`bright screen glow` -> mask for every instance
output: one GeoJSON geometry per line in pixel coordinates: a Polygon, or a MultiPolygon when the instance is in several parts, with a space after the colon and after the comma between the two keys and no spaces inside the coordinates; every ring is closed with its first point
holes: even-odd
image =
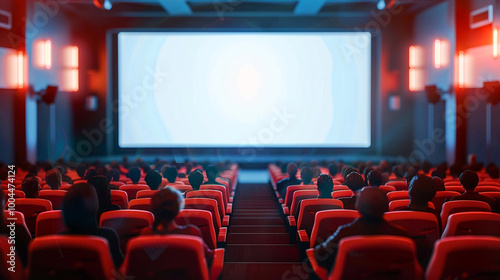
{"type": "Polygon", "coordinates": [[[371,35],[366,32],[192,32],[119,32],[118,37],[118,107],[118,138],[119,146],[123,148],[158,147],[261,147],[369,147],[371,138],[371,57],[371,35]]]}

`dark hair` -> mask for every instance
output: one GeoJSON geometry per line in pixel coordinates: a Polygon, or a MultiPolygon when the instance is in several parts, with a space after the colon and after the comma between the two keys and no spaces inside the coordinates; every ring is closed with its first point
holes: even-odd
{"type": "Polygon", "coordinates": [[[432,200],[436,194],[436,192],[433,179],[425,175],[419,174],[421,175],[414,176],[409,185],[408,193],[412,204],[417,205],[426,206],[428,202],[432,200]]]}
{"type": "Polygon", "coordinates": [[[404,177],[405,177],[406,180],[408,184],[409,184],[414,177],[418,175],[418,172],[413,168],[409,168],[406,172],[404,177]]]}
{"type": "Polygon", "coordinates": [[[162,177],[160,173],[156,170],[151,170],[149,171],[148,171],[145,177],[145,181],[152,191],[153,190],[158,190],[162,182],[162,177]]]}
{"type": "Polygon", "coordinates": [[[438,177],[442,179],[444,179],[446,177],[446,173],[439,169],[435,169],[431,174],[431,177],[438,177]]]}
{"type": "Polygon", "coordinates": [[[141,171],[139,167],[137,166],[131,167],[128,171],[127,177],[134,183],[138,183],[141,177],[141,171]]]}
{"type": "Polygon", "coordinates": [[[165,221],[169,222],[173,221],[183,207],[184,206],[184,202],[182,194],[177,190],[170,187],[165,188],[155,193],[151,199],[151,203],[152,211],[155,217],[154,226],[158,226],[161,222],[165,221]]]}
{"type": "Polygon", "coordinates": [[[55,168],[48,171],[45,176],[46,183],[49,185],[52,190],[58,190],[60,187],[62,183],[62,174],[61,174],[59,169],[57,168],[55,168]]]}
{"type": "Polygon", "coordinates": [[[110,189],[107,178],[105,176],[99,175],[90,179],[87,183],[93,186],[96,191],[99,203],[99,208],[104,207],[112,203],[112,198],[110,189]]]}
{"type": "Polygon", "coordinates": [[[364,181],[362,176],[357,172],[351,172],[347,177],[345,180],[344,184],[348,186],[351,191],[356,192],[363,188],[364,184],[364,181]]]}
{"type": "Polygon", "coordinates": [[[456,164],[454,164],[450,166],[449,170],[450,174],[453,178],[457,178],[459,177],[461,173],[461,169],[460,165],[456,164]]]}
{"type": "Polygon", "coordinates": [[[313,178],[313,170],[308,166],[306,166],[301,169],[301,178],[304,184],[310,184],[313,178]]]}
{"type": "Polygon", "coordinates": [[[76,166],[75,170],[77,174],[80,178],[83,178],[85,175],[87,169],[85,165],[86,164],[78,164],[80,165],[76,166]]]}
{"type": "Polygon", "coordinates": [[[331,176],[327,174],[322,174],[318,177],[317,184],[317,188],[320,193],[320,196],[326,196],[331,197],[331,193],[333,190],[334,185],[333,180],[331,176]]]}
{"type": "Polygon", "coordinates": [[[79,183],[72,186],[64,197],[62,205],[62,214],[65,225],[70,232],[83,234],[98,227],[97,219],[96,216],[98,208],[98,197],[95,189],[91,185],[84,183],[79,183]]]}
{"type": "Polygon", "coordinates": [[[114,168],[113,168],[109,170],[107,176],[109,182],[114,181],[118,181],[120,177],[120,173],[118,169],[114,168]]]}
{"type": "Polygon", "coordinates": [[[356,202],[356,207],[358,211],[363,217],[376,218],[383,218],[384,213],[388,211],[388,200],[385,192],[377,188],[367,187],[362,189],[357,197],[356,202]]]}
{"type": "Polygon", "coordinates": [[[335,163],[333,163],[328,166],[329,173],[331,176],[335,176],[338,172],[338,165],[335,163]]]}
{"type": "Polygon", "coordinates": [[[377,187],[378,187],[383,184],[384,179],[381,172],[377,170],[373,170],[368,173],[367,180],[370,186],[377,187]]]}
{"type": "Polygon", "coordinates": [[[28,198],[37,198],[40,190],[39,179],[35,176],[30,176],[26,178],[25,178],[22,183],[22,190],[25,194],[27,199],[28,198]]]}
{"type": "Polygon", "coordinates": [[[498,179],[500,175],[500,171],[498,167],[495,165],[493,164],[489,166],[486,171],[492,179],[498,179]]]}
{"type": "Polygon", "coordinates": [[[193,190],[199,190],[200,187],[204,180],[204,177],[201,171],[197,170],[193,170],[188,176],[188,179],[191,186],[192,186],[193,190]]]}
{"type": "Polygon", "coordinates": [[[178,174],[178,173],[177,169],[173,166],[166,166],[162,173],[164,178],[166,178],[170,183],[174,183],[176,181],[178,174]]]}
{"type": "Polygon", "coordinates": [[[94,167],[90,167],[92,168],[87,169],[85,176],[85,179],[88,180],[97,175],[97,171],[96,170],[94,167]]]}
{"type": "Polygon", "coordinates": [[[394,166],[392,170],[393,170],[393,172],[397,179],[400,179],[404,178],[405,172],[402,166],[398,165],[397,165],[395,166],[394,166]]]}
{"type": "Polygon", "coordinates": [[[218,175],[218,168],[214,165],[208,165],[206,169],[206,173],[208,180],[212,181],[215,180],[218,175]]]}
{"type": "Polygon", "coordinates": [[[462,186],[467,190],[471,190],[473,191],[475,189],[479,182],[479,178],[476,172],[470,170],[466,170],[460,175],[459,179],[462,186]]]}
{"type": "Polygon", "coordinates": [[[344,178],[344,179],[352,172],[357,172],[357,170],[352,167],[348,166],[344,166],[343,171],[342,169],[342,174],[344,178]]]}
{"type": "Polygon", "coordinates": [[[442,179],[439,177],[433,177],[432,176],[433,184],[435,191],[445,191],[445,185],[443,179],[442,179]]]}

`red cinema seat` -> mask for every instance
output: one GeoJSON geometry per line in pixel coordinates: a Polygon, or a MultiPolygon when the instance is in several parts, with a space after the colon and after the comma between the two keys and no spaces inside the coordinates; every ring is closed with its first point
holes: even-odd
{"type": "Polygon", "coordinates": [[[500,279],[500,239],[495,237],[477,236],[456,236],[444,238],[436,242],[433,255],[426,272],[426,280],[455,279],[500,279]]]}
{"type": "Polygon", "coordinates": [[[481,192],[480,194],[491,198],[496,200],[500,200],[500,192],[481,192]]]}
{"type": "Polygon", "coordinates": [[[155,193],[159,191],[157,190],[142,190],[136,193],[136,199],[147,198],[152,198],[155,193]]]}
{"type": "Polygon", "coordinates": [[[409,196],[408,191],[395,191],[387,193],[387,197],[389,202],[391,202],[397,200],[409,199],[409,196]]]}
{"type": "Polygon", "coordinates": [[[171,187],[183,193],[190,191],[193,191],[192,186],[183,184],[178,183],[180,184],[169,184],[168,187],[171,187]]]}
{"type": "Polygon", "coordinates": [[[212,215],[213,223],[217,234],[222,226],[223,227],[228,226],[229,222],[229,216],[225,215],[222,219],[218,209],[218,205],[216,200],[207,198],[186,198],[184,201],[184,209],[196,209],[209,211],[212,215]]]}
{"type": "Polygon", "coordinates": [[[453,236],[468,235],[480,235],[500,237],[500,214],[487,212],[464,212],[460,213],[456,213],[449,216],[447,225],[442,235],[442,238],[453,236]]]}
{"type": "Polygon", "coordinates": [[[27,232],[29,233],[29,230],[26,224],[24,215],[23,213],[18,211],[14,211],[4,210],[4,214],[6,218],[14,218],[15,223],[21,225],[25,227],[27,232]],[[12,216],[11,214],[12,211],[12,216]]]}
{"type": "Polygon", "coordinates": [[[225,206],[226,208],[229,202],[229,193],[224,185],[214,185],[208,184],[206,185],[202,185],[200,186],[200,190],[217,190],[222,192],[223,201],[225,206]]]}
{"type": "Polygon", "coordinates": [[[445,186],[445,190],[448,191],[453,191],[461,193],[464,193],[465,192],[464,188],[460,185],[448,185],[450,186],[445,186]]]}
{"type": "MultiPolygon", "coordinates": [[[[295,192],[294,192],[291,206],[290,210],[289,215],[293,215],[293,216],[298,218],[299,210],[299,202],[305,199],[310,199],[317,198],[319,194],[320,193],[316,190],[300,190],[295,192]]],[[[285,215],[287,214],[285,208],[285,215]]]]}
{"type": "Polygon", "coordinates": [[[68,191],[62,190],[43,190],[39,192],[38,197],[38,198],[43,199],[45,199],[51,201],[53,210],[58,210],[62,209],[62,202],[67,192],[68,191]]]}
{"type": "Polygon", "coordinates": [[[458,200],[456,201],[449,201],[444,203],[442,207],[441,216],[442,226],[443,230],[447,224],[448,218],[451,214],[463,212],[479,211],[484,212],[491,212],[491,208],[489,204],[485,202],[481,201],[465,200],[458,200]]]}
{"type": "Polygon", "coordinates": [[[154,221],[154,216],[151,212],[139,210],[116,210],[103,213],[100,218],[100,227],[106,227],[111,228],[116,231],[120,239],[120,245],[123,253],[126,251],[126,246],[129,240],[134,237],[138,236],[142,229],[152,226],[154,221]]]}
{"type": "MultiPolygon", "coordinates": [[[[409,205],[410,201],[410,199],[403,199],[399,200],[395,200],[390,202],[389,205],[389,211],[398,211],[404,209],[409,205]]],[[[435,209],[433,204],[432,202],[428,202],[428,207],[435,209]]]]}
{"type": "Polygon", "coordinates": [[[289,208],[290,208],[293,200],[293,195],[296,191],[301,190],[317,190],[317,186],[315,185],[293,185],[286,188],[286,194],[284,198],[284,205],[289,208]]]}
{"type": "Polygon", "coordinates": [[[143,190],[150,190],[149,186],[145,184],[127,184],[119,187],[119,190],[123,190],[123,191],[127,192],[127,194],[129,201],[136,198],[136,195],[138,191],[143,190]]]}
{"type": "Polygon", "coordinates": [[[352,197],[353,193],[351,190],[341,190],[337,191],[333,191],[332,194],[332,198],[336,199],[343,198],[348,198],[352,197]]]}
{"type": "Polygon", "coordinates": [[[22,199],[17,199],[15,209],[20,212],[24,214],[26,224],[32,236],[35,236],[36,228],[36,220],[38,215],[42,212],[53,210],[52,207],[52,203],[48,200],[43,199],[27,198],[22,199]]]}
{"type": "Polygon", "coordinates": [[[127,192],[126,192],[122,190],[111,190],[112,201],[112,205],[113,204],[120,206],[121,209],[128,209],[128,203],[129,201],[127,192]]]}
{"type": "Polygon", "coordinates": [[[30,280],[61,279],[111,279],[115,276],[112,271],[116,271],[110,253],[108,246],[108,242],[103,238],[94,236],[78,235],[51,235],[37,238],[33,240],[29,247],[29,261],[27,270],[27,274],[30,280]]]}
{"type": "Polygon", "coordinates": [[[223,195],[221,191],[213,190],[198,190],[196,191],[191,191],[186,193],[186,198],[209,198],[214,199],[217,201],[219,213],[222,217],[223,220],[223,218],[226,214],[226,213],[230,214],[232,212],[230,211],[225,211],[227,210],[231,210],[229,206],[225,210],[223,199],[223,195]]]}
{"type": "Polygon", "coordinates": [[[219,278],[223,267],[224,249],[216,249],[214,253],[214,258],[209,272],[204,254],[203,240],[198,237],[183,235],[155,235],[153,236],[145,236],[136,238],[130,241],[127,255],[121,269],[121,275],[133,275],[138,279],[175,279],[198,280],[215,280],[219,278]]]}
{"type": "Polygon", "coordinates": [[[10,196],[10,194],[13,194],[14,199],[25,198],[25,193],[21,190],[13,190],[12,192],[8,190],[3,190],[4,194],[5,198],[6,196],[6,201],[10,196]]]}
{"type": "Polygon", "coordinates": [[[151,198],[141,198],[137,199],[133,199],[129,201],[129,209],[140,210],[142,210],[152,212],[151,198]]]}
{"type": "Polygon", "coordinates": [[[296,224],[293,216],[288,216],[288,219],[290,226],[295,226],[298,231],[298,234],[302,242],[306,242],[309,243],[309,239],[308,236],[310,236],[314,224],[316,212],[327,210],[342,209],[344,204],[339,200],[335,199],[315,199],[308,199],[302,200],[301,204],[298,218],[296,224]],[[308,240],[303,240],[304,237],[308,240]]]}
{"type": "Polygon", "coordinates": [[[317,245],[325,241],[330,236],[334,234],[338,227],[350,223],[356,219],[360,217],[359,212],[354,210],[339,209],[337,210],[328,210],[320,211],[315,214],[315,218],[313,227],[311,232],[310,241],[310,247],[312,248],[317,245]]]}
{"type": "Polygon", "coordinates": [[[500,186],[484,185],[479,185],[475,188],[475,192],[500,192],[500,186]]]}
{"type": "Polygon", "coordinates": [[[431,201],[435,207],[435,210],[439,213],[441,212],[442,204],[450,198],[455,196],[459,196],[461,194],[460,192],[452,191],[437,191],[435,196],[431,201]]]}
{"type": "Polygon", "coordinates": [[[406,182],[407,181],[390,181],[385,184],[388,185],[395,187],[396,191],[408,191],[408,186],[406,182]]]}
{"type": "Polygon", "coordinates": [[[40,213],[37,218],[36,223],[36,232],[35,236],[38,237],[47,235],[58,234],[64,231],[65,227],[63,219],[61,210],[55,210],[51,211],[48,211],[40,213]]]}
{"type": "Polygon", "coordinates": [[[14,256],[8,256],[11,252],[10,248],[11,246],[8,241],[8,237],[4,236],[0,236],[0,279],[11,280],[22,280],[24,275],[24,271],[22,263],[17,254],[14,251],[14,256]],[[9,268],[14,264],[14,272],[10,271],[9,268]]]}
{"type": "Polygon", "coordinates": [[[204,241],[208,246],[209,248],[213,249],[217,248],[217,243],[225,243],[226,237],[227,228],[221,228],[223,229],[219,234],[219,236],[217,236],[213,222],[212,215],[209,211],[204,210],[192,209],[185,209],[180,211],[180,212],[175,219],[175,222],[179,225],[187,225],[191,224],[196,226],[200,229],[204,241]]]}

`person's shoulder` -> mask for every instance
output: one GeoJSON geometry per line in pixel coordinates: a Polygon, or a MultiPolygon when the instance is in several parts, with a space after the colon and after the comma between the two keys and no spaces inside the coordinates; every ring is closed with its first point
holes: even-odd
{"type": "Polygon", "coordinates": [[[200,237],[202,237],[201,231],[197,226],[190,224],[180,227],[180,229],[183,234],[195,236],[200,237]]]}

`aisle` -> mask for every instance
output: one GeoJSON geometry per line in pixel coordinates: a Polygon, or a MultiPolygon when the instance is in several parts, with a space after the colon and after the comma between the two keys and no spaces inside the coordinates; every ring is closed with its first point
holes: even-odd
{"type": "Polygon", "coordinates": [[[270,279],[305,279],[301,277],[295,278],[297,269],[302,265],[298,262],[299,258],[298,246],[289,244],[289,238],[282,218],[279,212],[277,203],[271,188],[268,184],[251,184],[247,183],[238,185],[233,204],[233,212],[228,232],[223,275],[223,280],[240,279],[255,279],[259,280],[270,279]]]}

